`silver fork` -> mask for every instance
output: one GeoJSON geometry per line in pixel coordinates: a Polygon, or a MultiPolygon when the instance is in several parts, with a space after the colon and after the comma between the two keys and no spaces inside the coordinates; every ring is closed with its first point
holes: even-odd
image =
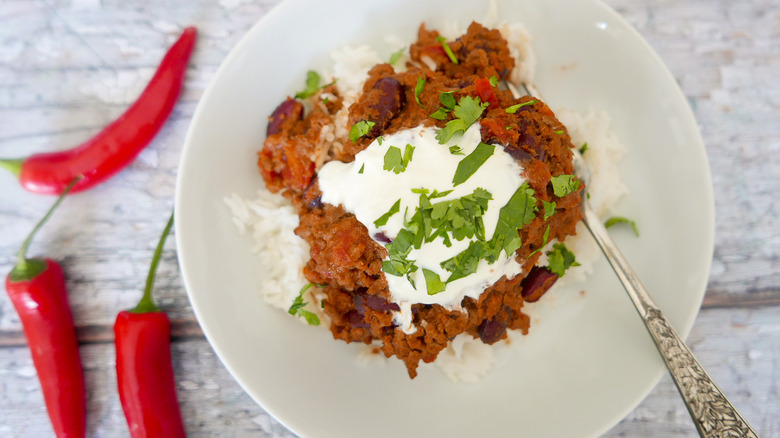
{"type": "MultiPolygon", "coordinates": [[[[706,372],[702,366],[659,309],[609,234],[599,218],[590,207],[586,196],[583,197],[584,224],[596,241],[620,280],[645,324],[679,391],[700,435],[704,437],[759,437],[731,403],[706,372]]],[[[576,176],[584,181],[587,189],[590,171],[579,151],[573,149],[576,176]]],[[[540,94],[532,84],[521,84],[529,96],[541,98],[540,94]]],[[[516,99],[521,95],[511,83],[503,82],[516,99]]]]}

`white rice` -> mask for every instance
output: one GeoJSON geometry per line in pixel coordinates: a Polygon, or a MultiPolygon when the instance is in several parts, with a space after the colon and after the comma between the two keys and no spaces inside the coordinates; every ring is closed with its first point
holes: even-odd
{"type": "MultiPolygon", "coordinates": [[[[258,258],[258,263],[266,267],[263,285],[258,292],[270,305],[286,311],[307,281],[303,275],[303,268],[309,258],[309,245],[293,233],[298,224],[298,217],[288,199],[259,187],[257,197],[247,199],[234,194],[224,200],[231,210],[232,219],[241,234],[249,234],[255,244],[253,250],[258,258]]],[[[600,216],[605,217],[611,214],[611,208],[627,191],[617,170],[617,165],[626,150],[610,129],[610,118],[606,113],[592,111],[581,113],[559,108],[555,114],[567,128],[575,146],[580,147],[587,141],[588,148],[584,156],[592,171],[589,187],[591,205],[600,216]]],[[[348,107],[357,99],[371,67],[383,61],[369,46],[345,47],[332,53],[334,63],[331,78],[338,78],[336,85],[345,105],[335,117],[333,126],[323,129],[320,138],[322,152],[317,167],[321,166],[327,155],[340,149],[348,136],[348,107]]],[[[421,364],[421,369],[434,367],[455,382],[478,382],[496,365],[498,353],[514,342],[504,342],[488,345],[466,334],[455,338],[438,356],[433,365],[421,364]]],[[[499,23],[492,7],[483,23],[500,30],[517,62],[510,78],[513,83],[532,82],[537,60],[530,45],[531,37],[521,24],[499,23]]],[[[583,284],[600,254],[598,247],[580,222],[576,235],[566,239],[566,246],[575,253],[580,266],[570,268],[543,299],[554,299],[557,290],[573,288],[583,284]]],[[[309,304],[306,309],[316,313],[323,322],[320,327],[329,328],[329,320],[319,305],[322,295],[317,288],[310,288],[305,297],[309,304]]],[[[376,353],[377,345],[367,346],[356,358],[362,363],[371,364],[384,361],[384,356],[376,353]]],[[[445,37],[455,37],[464,31],[453,24],[439,29],[445,37]]],[[[409,47],[396,37],[387,37],[385,41],[396,47],[409,47]]],[[[525,307],[527,313],[534,319],[534,304],[525,307]]],[[[397,70],[409,59],[407,53],[399,60],[397,70]]],[[[510,333],[510,341],[522,335],[518,333],[510,333]]],[[[334,98],[323,94],[314,99],[334,98]]]]}

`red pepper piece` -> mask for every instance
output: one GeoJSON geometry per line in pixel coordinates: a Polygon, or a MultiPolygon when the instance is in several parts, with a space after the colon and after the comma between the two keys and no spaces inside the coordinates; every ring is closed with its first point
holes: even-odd
{"type": "Polygon", "coordinates": [[[159,310],[152,298],[153,282],[160,259],[165,240],[172,226],[172,215],[159,241],[152,261],[143,298],[134,309],[120,312],[114,325],[118,390],[131,436],[135,438],[143,437],[148,438],[157,437],[174,438],[186,436],[177,398],[170,351],[170,322],[166,313],[159,310]]]}
{"type": "Polygon", "coordinates": [[[86,433],[86,406],[85,387],[77,337],[69,304],[63,270],[57,262],[48,258],[26,258],[26,251],[33,237],[50,216],[76,181],[75,179],[64,191],[62,195],[28,236],[18,254],[19,261],[6,278],[6,290],[20,317],[41,386],[49,417],[57,437],[84,437],[86,433]]]}
{"type": "Polygon", "coordinates": [[[117,119],[88,141],[68,150],[36,154],[25,159],[9,160],[0,160],[0,165],[18,176],[22,186],[29,191],[44,194],[60,194],[76,175],[85,176],[73,189],[73,193],[88,189],[108,179],[129,165],[157,134],[171,113],[180,94],[190,56],[193,50],[197,35],[196,27],[188,27],[166,54],[148,85],[137,100],[117,119]]]}
{"type": "Polygon", "coordinates": [[[500,108],[500,105],[489,79],[485,78],[479,78],[474,81],[476,87],[477,93],[480,98],[482,102],[489,102],[489,109],[493,109],[500,108]]]}

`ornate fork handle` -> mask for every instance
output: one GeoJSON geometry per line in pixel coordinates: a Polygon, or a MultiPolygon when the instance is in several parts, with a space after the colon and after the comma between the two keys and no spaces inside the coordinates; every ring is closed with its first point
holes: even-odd
{"type": "Polygon", "coordinates": [[[604,253],[635,305],[654,341],[680,393],[700,435],[704,437],[759,437],[756,433],[738,412],[710,377],[658,308],[598,218],[585,202],[585,224],[604,253]]]}

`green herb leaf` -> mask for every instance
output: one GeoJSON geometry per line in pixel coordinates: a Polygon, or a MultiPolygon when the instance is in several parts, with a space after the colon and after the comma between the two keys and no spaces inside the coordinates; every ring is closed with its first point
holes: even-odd
{"type": "Polygon", "coordinates": [[[354,143],[360,138],[364,136],[369,133],[375,124],[375,122],[363,120],[356,123],[351,127],[349,134],[349,139],[354,143]]]}
{"type": "Polygon", "coordinates": [[[426,108],[425,106],[420,103],[419,97],[422,92],[424,89],[425,84],[426,80],[425,76],[418,76],[418,77],[414,92],[415,96],[415,100],[418,105],[424,108],[426,108]]]}
{"type": "Polygon", "coordinates": [[[319,85],[321,79],[319,75],[316,71],[308,71],[306,81],[306,88],[299,92],[294,97],[304,99],[309,97],[316,93],[320,89],[319,85]]]}
{"type": "Polygon", "coordinates": [[[492,87],[497,87],[498,83],[498,78],[494,75],[489,78],[489,81],[492,87]]]}
{"type": "Polygon", "coordinates": [[[554,132],[554,133],[560,135],[564,134],[565,131],[563,130],[557,130],[555,131],[554,132]]]}
{"type": "Polygon", "coordinates": [[[535,250],[530,253],[529,256],[534,254],[540,251],[546,246],[549,241],[550,227],[550,225],[548,225],[545,230],[545,231],[543,235],[543,240],[541,245],[535,250]]]}
{"type": "Polygon", "coordinates": [[[557,205],[555,202],[549,202],[542,200],[543,205],[544,209],[544,218],[545,222],[547,220],[554,215],[555,211],[556,211],[557,205]]]}
{"type": "Polygon", "coordinates": [[[455,145],[456,146],[451,146],[450,145],[449,150],[452,155],[465,155],[462,151],[462,150],[459,146],[455,145]]]}
{"type": "Polygon", "coordinates": [[[407,229],[401,229],[395,239],[390,243],[384,246],[388,249],[388,260],[383,261],[383,271],[391,275],[398,276],[402,276],[417,270],[417,266],[414,264],[415,260],[408,260],[407,258],[413,246],[413,242],[416,235],[407,229]]]}
{"type": "Polygon", "coordinates": [[[411,274],[412,273],[407,273],[406,277],[408,281],[412,286],[416,291],[416,285],[414,280],[411,274]]]}
{"type": "Polygon", "coordinates": [[[587,151],[588,147],[588,143],[586,141],[579,150],[580,155],[581,154],[583,154],[587,151]]]}
{"type": "Polygon", "coordinates": [[[430,270],[423,268],[422,271],[426,282],[426,286],[428,295],[433,295],[445,291],[446,283],[441,280],[440,276],[436,273],[430,270]]]}
{"type": "Polygon", "coordinates": [[[289,314],[296,316],[304,317],[309,325],[320,325],[320,321],[316,314],[312,312],[305,310],[304,308],[308,303],[303,301],[303,296],[308,289],[315,285],[313,283],[309,283],[303,287],[299,293],[299,294],[294,300],[292,305],[288,310],[289,314]]]}
{"type": "Polygon", "coordinates": [[[384,140],[383,136],[378,136],[376,140],[377,140],[379,146],[381,146],[384,140]]]}
{"type": "Polygon", "coordinates": [[[410,144],[407,144],[404,151],[403,161],[402,163],[404,167],[405,168],[406,168],[411,160],[412,160],[415,147],[410,144]]]}
{"type": "Polygon", "coordinates": [[[484,256],[490,264],[496,261],[502,250],[509,257],[521,246],[522,242],[517,230],[528,224],[535,218],[536,208],[536,199],[533,191],[526,182],[519,187],[504,207],[502,207],[499,213],[499,217],[493,237],[491,238],[489,250],[484,256]]]}
{"type": "Polygon", "coordinates": [[[430,118],[431,117],[438,120],[445,120],[447,116],[447,113],[443,108],[439,107],[434,113],[430,114],[430,118]]]}
{"type": "Polygon", "coordinates": [[[632,228],[636,236],[639,237],[639,233],[638,228],[635,221],[629,219],[625,217],[619,216],[614,216],[607,219],[604,225],[606,229],[616,224],[622,223],[629,224],[632,228]]]}
{"type": "Polygon", "coordinates": [[[505,109],[505,112],[509,114],[515,114],[519,108],[524,107],[522,106],[532,105],[538,102],[537,100],[531,100],[526,102],[510,106],[505,109]]]}
{"type": "Polygon", "coordinates": [[[403,167],[403,159],[401,151],[398,147],[390,146],[384,156],[384,170],[391,171],[398,174],[406,170],[404,165],[403,167]]]}
{"type": "Polygon", "coordinates": [[[436,41],[440,42],[451,62],[455,64],[459,63],[457,58],[447,43],[445,38],[441,36],[437,36],[436,41]]]}
{"type": "Polygon", "coordinates": [[[391,55],[389,59],[389,64],[394,65],[398,61],[405,51],[407,47],[402,47],[397,51],[391,54],[391,55]]]}
{"type": "Polygon", "coordinates": [[[474,151],[473,151],[459,162],[452,182],[454,186],[458,186],[470,178],[485,162],[494,152],[496,146],[480,142],[474,151]]]}
{"type": "Polygon", "coordinates": [[[363,174],[364,172],[365,163],[363,164],[362,165],[360,169],[359,168],[358,174],[363,174]]]}
{"type": "Polygon", "coordinates": [[[398,199],[387,212],[374,221],[374,223],[377,228],[386,224],[389,218],[400,211],[400,205],[401,199],[398,199]]]}
{"type": "Polygon", "coordinates": [[[441,267],[451,273],[450,277],[446,281],[449,283],[472,274],[477,270],[478,264],[487,245],[484,241],[476,240],[470,242],[468,248],[452,258],[441,263],[441,267]]]}
{"type": "Polygon", "coordinates": [[[551,182],[553,187],[554,194],[558,197],[563,197],[569,194],[578,190],[580,186],[580,181],[574,178],[577,178],[573,175],[559,175],[551,178],[551,182]]]}
{"type": "Polygon", "coordinates": [[[427,189],[423,188],[412,188],[411,191],[416,194],[427,194],[431,192],[427,189]]]}
{"type": "Polygon", "coordinates": [[[549,262],[548,267],[549,270],[560,277],[564,276],[566,270],[574,266],[579,266],[580,264],[576,262],[575,255],[562,243],[557,243],[553,245],[553,249],[547,253],[549,262]]]}
{"type": "Polygon", "coordinates": [[[439,100],[446,109],[450,111],[455,107],[456,101],[453,95],[453,92],[442,92],[439,96],[439,100]]]}
{"type": "Polygon", "coordinates": [[[440,144],[444,144],[449,141],[454,134],[459,133],[464,133],[472,124],[478,120],[489,103],[482,103],[478,97],[464,96],[454,108],[453,113],[457,118],[448,122],[445,127],[436,132],[436,138],[440,144]]]}
{"type": "MultiPolygon", "coordinates": [[[[438,192],[437,190],[433,190],[435,191],[430,195],[430,199],[434,199],[446,196],[454,191],[455,190],[449,190],[442,192],[438,192]]],[[[480,190],[482,189],[477,189],[480,190]]]]}

